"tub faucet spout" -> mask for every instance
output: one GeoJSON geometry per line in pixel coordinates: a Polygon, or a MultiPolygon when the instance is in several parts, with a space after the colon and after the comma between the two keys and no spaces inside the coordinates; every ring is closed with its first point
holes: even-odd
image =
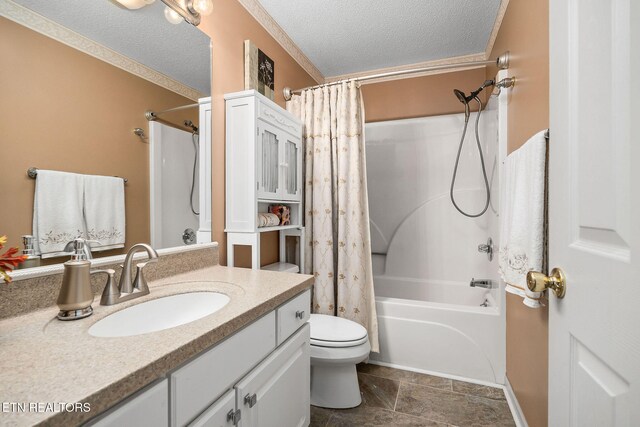
{"type": "Polygon", "coordinates": [[[493,288],[493,284],[492,280],[488,279],[481,279],[475,280],[477,279],[472,278],[470,282],[470,286],[473,287],[479,287],[489,289],[493,288]]]}

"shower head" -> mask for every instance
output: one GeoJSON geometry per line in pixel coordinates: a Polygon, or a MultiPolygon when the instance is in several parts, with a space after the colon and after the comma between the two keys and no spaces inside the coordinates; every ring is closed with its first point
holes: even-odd
{"type": "Polygon", "coordinates": [[[475,99],[480,92],[487,87],[495,85],[495,81],[491,79],[487,79],[477,90],[473,91],[467,96],[461,91],[457,89],[454,89],[454,93],[460,102],[466,105],[472,100],[475,99]]]}
{"type": "Polygon", "coordinates": [[[457,89],[454,89],[453,91],[455,95],[461,103],[465,104],[469,103],[468,102],[464,93],[461,91],[457,89]]]}
{"type": "Polygon", "coordinates": [[[191,129],[193,133],[198,133],[198,127],[194,125],[192,121],[190,120],[185,120],[184,122],[184,126],[189,128],[191,129]]]}

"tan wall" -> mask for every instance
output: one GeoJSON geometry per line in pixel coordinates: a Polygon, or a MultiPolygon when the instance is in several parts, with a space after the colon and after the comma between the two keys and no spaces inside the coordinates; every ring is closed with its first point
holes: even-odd
{"type": "MultiPolygon", "coordinates": [[[[3,65],[0,69],[0,142],[2,149],[0,171],[0,201],[0,235],[8,234],[10,246],[20,245],[20,235],[31,233],[35,180],[26,177],[27,167],[34,167],[74,172],[127,177],[126,192],[126,248],[133,242],[149,242],[149,206],[148,145],[132,134],[132,128],[141,127],[148,133],[148,126],[143,114],[148,108],[163,109],[194,102],[6,19],[0,17],[0,57],[3,65]]],[[[111,255],[122,251],[105,251],[99,255],[111,255]]],[[[197,121],[197,109],[191,120],[197,121]]]]}
{"type": "MultiPolygon", "coordinates": [[[[516,86],[510,91],[508,110],[508,129],[509,153],[519,147],[531,136],[549,125],[549,75],[548,0],[510,0],[508,8],[491,55],[492,59],[507,49],[511,52],[511,64],[508,74],[517,78],[516,86]]],[[[548,308],[532,309],[522,304],[521,298],[507,293],[507,375],[530,427],[547,426],[548,372],[548,308]]],[[[495,70],[487,70],[488,76],[492,76],[495,70]]]]}
{"type": "Polygon", "coordinates": [[[366,122],[372,122],[459,113],[464,112],[464,107],[453,94],[453,89],[457,88],[467,93],[479,87],[485,79],[485,68],[479,68],[471,70],[441,74],[363,85],[362,90],[365,108],[366,122]]]}
{"type": "MultiPolygon", "coordinates": [[[[225,131],[224,94],[244,90],[243,40],[250,39],[275,62],[275,84],[276,102],[284,107],[282,92],[283,87],[300,88],[316,83],[240,4],[237,0],[214,0],[214,14],[204,18],[199,28],[211,37],[213,49],[212,89],[213,127],[213,240],[220,242],[220,256],[221,264],[226,264],[226,241],[224,233],[225,173],[224,169],[225,159],[225,131]]],[[[278,241],[276,232],[263,235],[261,265],[277,261],[278,253],[278,241]]],[[[236,266],[250,266],[250,255],[248,250],[238,250],[236,254],[236,266]]]]}

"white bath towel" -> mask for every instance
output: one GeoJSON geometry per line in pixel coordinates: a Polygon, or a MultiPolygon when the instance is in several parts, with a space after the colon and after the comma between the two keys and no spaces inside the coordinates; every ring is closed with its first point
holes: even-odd
{"type": "Polygon", "coordinates": [[[84,237],[83,202],[83,176],[77,174],[39,169],[37,176],[34,197],[33,230],[35,252],[43,258],[65,255],[64,248],[67,243],[78,237],[84,237]]]}
{"type": "Polygon", "coordinates": [[[522,296],[524,304],[530,307],[540,307],[540,293],[530,292],[526,285],[526,273],[531,270],[542,271],[544,256],[544,233],[546,146],[545,131],[541,131],[532,137],[520,148],[510,154],[505,160],[505,182],[504,207],[501,214],[500,235],[499,271],[507,286],[507,291],[522,296]]]}
{"type": "Polygon", "coordinates": [[[124,179],[117,177],[90,175],[84,175],[84,212],[87,235],[87,239],[99,241],[90,245],[92,252],[124,247],[125,241],[125,208],[124,179]]]}

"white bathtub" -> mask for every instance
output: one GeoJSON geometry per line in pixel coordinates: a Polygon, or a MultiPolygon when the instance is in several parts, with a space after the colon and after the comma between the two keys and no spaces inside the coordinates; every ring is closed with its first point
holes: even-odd
{"type": "Polygon", "coordinates": [[[505,368],[505,353],[504,348],[505,332],[504,311],[500,305],[499,289],[489,290],[470,287],[468,283],[437,281],[428,282],[412,279],[382,276],[374,277],[380,344],[380,353],[370,355],[373,362],[401,368],[495,384],[504,384],[505,368]],[[483,303],[489,304],[484,308],[483,303]]]}
{"type": "MultiPolygon", "coordinates": [[[[486,383],[503,384],[505,376],[505,325],[503,289],[470,288],[469,281],[473,278],[498,280],[497,256],[490,261],[485,253],[478,252],[478,246],[491,237],[495,245],[499,240],[500,178],[502,161],[506,155],[507,117],[507,94],[504,90],[498,99],[492,96],[480,120],[481,143],[491,188],[491,207],[479,218],[467,218],[454,209],[449,196],[451,180],[464,121],[461,114],[372,123],[366,125],[366,146],[373,268],[380,341],[380,354],[371,354],[374,363],[486,383]],[[486,300],[488,307],[481,306],[486,300]]],[[[486,198],[473,129],[469,129],[461,154],[455,190],[458,203],[471,213],[481,210],[486,198]]],[[[507,76],[499,73],[498,79],[507,76]]]]}

